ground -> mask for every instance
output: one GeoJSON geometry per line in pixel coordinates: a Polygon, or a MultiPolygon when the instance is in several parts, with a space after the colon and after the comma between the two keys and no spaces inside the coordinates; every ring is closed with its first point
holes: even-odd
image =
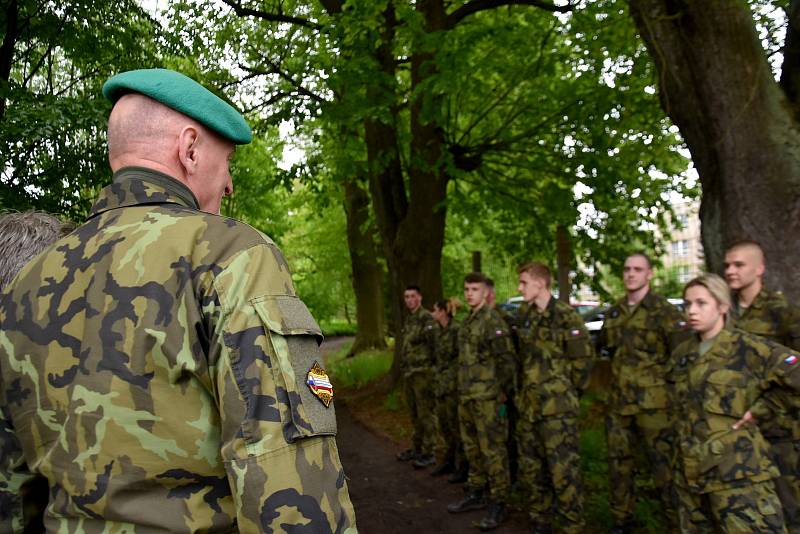
{"type": "MultiPolygon", "coordinates": [[[[483,517],[486,511],[476,511],[452,515],[446,511],[446,505],[463,497],[462,485],[447,484],[446,477],[431,478],[428,470],[414,470],[409,464],[400,462],[394,456],[407,446],[407,429],[409,424],[404,414],[382,410],[383,396],[372,388],[358,390],[344,390],[336,402],[338,429],[337,441],[342,462],[347,476],[351,498],[355,507],[359,532],[388,534],[399,533],[457,533],[480,532],[474,525],[483,517]],[[393,426],[387,417],[397,417],[397,424],[393,426]]],[[[514,513],[510,520],[494,532],[507,534],[529,532],[525,520],[520,513],[514,513]]],[[[335,338],[323,345],[324,354],[338,350],[347,339],[335,338]]]]}

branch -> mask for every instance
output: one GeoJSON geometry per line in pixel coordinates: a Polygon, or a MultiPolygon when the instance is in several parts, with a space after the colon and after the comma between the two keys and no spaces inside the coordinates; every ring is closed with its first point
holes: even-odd
{"type": "Polygon", "coordinates": [[[270,70],[255,69],[241,65],[238,65],[245,71],[255,75],[266,75],[275,74],[293,86],[299,94],[306,96],[320,103],[325,103],[327,100],[302,86],[299,82],[295,81],[289,74],[284,71],[276,64],[269,60],[265,60],[269,66],[270,70]]]}
{"type": "Polygon", "coordinates": [[[233,9],[237,16],[242,17],[252,17],[271,22],[278,22],[287,23],[317,30],[322,29],[321,25],[308,19],[290,16],[279,13],[272,13],[242,6],[241,0],[223,0],[221,1],[233,9]]]}
{"type": "Polygon", "coordinates": [[[445,24],[446,29],[451,29],[468,16],[481,11],[489,10],[504,6],[515,5],[527,5],[532,6],[555,13],[561,13],[573,11],[574,6],[571,2],[564,6],[557,6],[550,2],[542,0],[471,0],[457,9],[446,17],[445,24]]]}

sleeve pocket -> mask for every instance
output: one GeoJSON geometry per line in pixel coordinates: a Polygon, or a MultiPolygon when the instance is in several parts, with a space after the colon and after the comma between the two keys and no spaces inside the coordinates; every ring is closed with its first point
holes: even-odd
{"type": "Polygon", "coordinates": [[[324,370],[324,363],[319,347],[323,337],[320,328],[303,302],[296,296],[259,296],[251,301],[263,324],[273,350],[272,370],[278,394],[278,401],[288,406],[288,410],[282,410],[283,433],[287,442],[292,443],[299,439],[322,435],[336,435],[337,430],[335,412],[333,403],[334,389],[324,370]]]}

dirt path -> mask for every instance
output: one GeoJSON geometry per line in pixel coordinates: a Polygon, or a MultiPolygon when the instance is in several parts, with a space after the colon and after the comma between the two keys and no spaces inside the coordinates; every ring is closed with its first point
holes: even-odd
{"type": "MultiPolygon", "coordinates": [[[[349,479],[348,483],[351,497],[355,507],[359,532],[366,534],[379,533],[383,534],[474,533],[481,532],[474,526],[483,516],[485,511],[476,511],[459,514],[451,514],[446,511],[446,505],[461,498],[463,494],[462,486],[449,484],[442,478],[431,477],[426,470],[416,471],[409,465],[396,460],[394,455],[402,449],[388,439],[374,435],[352,418],[345,403],[340,403],[336,406],[339,431],[337,441],[344,469],[349,479]]],[[[518,533],[529,532],[524,518],[518,512],[494,533],[518,533]]]]}

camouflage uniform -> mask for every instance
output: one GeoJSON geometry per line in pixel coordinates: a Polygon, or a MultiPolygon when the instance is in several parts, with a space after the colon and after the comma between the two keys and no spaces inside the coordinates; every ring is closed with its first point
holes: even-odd
{"type": "Polygon", "coordinates": [[[606,424],[612,514],[617,525],[628,525],[632,522],[635,502],[634,483],[637,450],[643,445],[646,451],[656,484],[660,493],[668,521],[676,525],[675,504],[676,496],[672,487],[670,466],[672,422],[668,410],[668,391],[666,379],[672,349],[690,334],[680,312],[665,299],[649,292],[636,307],[630,308],[624,298],[608,310],[598,340],[600,348],[612,357],[612,380],[606,424]]]}
{"type": "Polygon", "coordinates": [[[432,454],[435,444],[436,433],[435,426],[435,396],[436,380],[433,374],[435,367],[435,343],[438,326],[429,311],[419,307],[415,312],[408,315],[403,328],[403,370],[405,385],[405,397],[410,413],[413,425],[413,450],[423,455],[432,454]]]}
{"type": "Polygon", "coordinates": [[[759,419],[784,400],[775,394],[776,390],[790,392],[792,401],[796,403],[800,386],[800,357],[791,353],[785,348],[738,330],[723,329],[714,340],[702,343],[695,337],[680,345],[674,352],[674,367],[669,376],[673,389],[676,427],[675,482],[678,489],[680,525],[682,532],[712,531],[737,532],[785,532],[781,505],[771,481],[780,475],[772,460],[769,445],[756,424],[733,430],[731,426],[749,410],[759,419]]]}
{"type": "Polygon", "coordinates": [[[457,374],[458,364],[458,334],[460,325],[452,318],[447,327],[440,327],[437,333],[436,352],[437,358],[436,417],[437,433],[443,442],[442,458],[454,466],[460,465],[463,460],[463,449],[459,435],[457,374]]]}
{"type": "MultiPolygon", "coordinates": [[[[771,445],[776,464],[782,476],[774,482],[782,504],[790,532],[800,533],[800,413],[772,414],[758,423],[763,435],[771,445]]],[[[733,323],[735,327],[747,332],[776,342],[796,350],[800,350],[800,312],[796,307],[789,305],[784,295],[779,292],[772,292],[763,288],[748,308],[740,308],[734,294],[733,323]]]]}
{"type": "Polygon", "coordinates": [[[227,218],[200,212],[195,197],[183,184],[158,172],[130,167],[116,172],[113,183],[102,191],[87,222],[25,267],[0,303],[0,409],[0,532],[19,529],[18,503],[14,494],[28,471],[46,476],[51,493],[44,521],[49,532],[264,532],[308,529],[321,532],[355,532],[355,519],[335,441],[336,423],[333,406],[326,407],[306,383],[308,370],[319,361],[320,329],[294,290],[285,258],[269,238],[250,227],[227,218]]]}
{"type": "Polygon", "coordinates": [[[472,314],[462,323],[458,337],[458,389],[459,399],[458,414],[465,455],[470,466],[467,486],[482,490],[488,483],[491,500],[504,503],[510,486],[506,445],[508,431],[506,418],[502,412],[500,400],[503,393],[508,394],[513,390],[514,358],[507,325],[494,310],[484,305],[472,314]]]}
{"type": "Polygon", "coordinates": [[[588,381],[593,353],[591,342],[583,320],[571,306],[552,298],[542,313],[533,305],[525,304],[521,307],[516,330],[520,346],[521,386],[518,390],[520,413],[516,437],[520,448],[520,479],[528,491],[528,507],[533,525],[549,525],[555,497],[563,531],[579,533],[584,531],[582,478],[580,468],[578,424],[579,398],[588,381]]]}

